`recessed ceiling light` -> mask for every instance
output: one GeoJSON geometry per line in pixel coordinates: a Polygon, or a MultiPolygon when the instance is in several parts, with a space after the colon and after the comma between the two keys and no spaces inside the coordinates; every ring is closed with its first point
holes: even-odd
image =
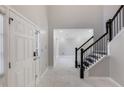
{"type": "Polygon", "coordinates": [[[60,30],[61,34],[63,31],[64,30],[60,30]]]}

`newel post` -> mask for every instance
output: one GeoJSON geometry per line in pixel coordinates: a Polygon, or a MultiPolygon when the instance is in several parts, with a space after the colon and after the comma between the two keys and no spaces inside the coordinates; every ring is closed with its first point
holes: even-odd
{"type": "Polygon", "coordinates": [[[78,65],[77,58],[77,48],[75,48],[75,67],[76,69],[78,65]]]}
{"type": "Polygon", "coordinates": [[[109,19],[106,24],[106,31],[108,32],[109,36],[109,41],[113,40],[112,39],[112,33],[113,35],[112,30],[112,19],[109,19]]]}
{"type": "Polygon", "coordinates": [[[81,49],[81,59],[80,72],[80,78],[83,79],[84,79],[84,72],[85,68],[84,70],[83,59],[83,51],[85,50],[81,49]]]}

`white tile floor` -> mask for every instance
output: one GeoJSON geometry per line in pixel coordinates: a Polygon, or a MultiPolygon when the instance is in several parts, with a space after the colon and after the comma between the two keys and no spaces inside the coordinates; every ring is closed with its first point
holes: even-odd
{"type": "Polygon", "coordinates": [[[117,85],[113,82],[109,79],[111,78],[88,78],[84,79],[84,80],[79,78],[79,69],[75,69],[74,66],[74,59],[73,61],[72,57],[63,57],[59,58],[59,59],[55,67],[53,68],[49,68],[45,75],[41,78],[40,83],[38,86],[41,87],[116,87],[117,85]]]}

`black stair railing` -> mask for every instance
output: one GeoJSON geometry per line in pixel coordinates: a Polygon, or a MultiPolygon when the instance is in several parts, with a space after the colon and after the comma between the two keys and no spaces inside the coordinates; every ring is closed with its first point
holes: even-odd
{"type": "MultiPolygon", "coordinates": [[[[106,23],[106,33],[104,34],[90,45],[90,46],[85,49],[81,48],[81,52],[80,56],[81,54],[80,58],[81,56],[80,70],[80,78],[83,79],[84,77],[84,72],[86,68],[85,69],[84,62],[85,58],[87,58],[87,56],[92,54],[93,55],[97,57],[97,58],[101,57],[99,55],[99,53],[107,54],[107,45],[108,43],[106,42],[111,41],[111,38],[109,34],[111,33],[108,33],[112,30],[111,27],[111,20],[108,20],[106,23]]],[[[93,62],[95,62],[99,59],[95,59],[95,61],[93,62]]]]}
{"type": "MultiPolygon", "coordinates": [[[[106,55],[107,53],[107,47],[108,41],[111,41],[119,32],[119,30],[120,32],[123,26],[124,28],[124,7],[122,4],[116,13],[113,17],[113,18],[108,20],[106,23],[106,33],[104,34],[98,39],[94,42],[88,47],[85,49],[81,48],[81,52],[80,56],[81,54],[80,58],[81,56],[80,71],[80,78],[82,78],[83,80],[84,76],[84,72],[86,68],[85,67],[84,63],[85,57],[86,59],[88,55],[92,54],[96,56],[98,59],[99,57],[99,53],[101,52],[106,55]]],[[[98,60],[96,59],[97,60],[93,62],[95,62],[98,60]]]]}
{"type": "MultiPolygon", "coordinates": [[[[97,57],[97,58],[102,57],[98,54],[104,54],[102,55],[107,54],[107,48],[108,36],[108,32],[107,32],[103,35],[97,40],[88,47],[85,49],[82,48],[81,51],[81,61],[80,65],[81,63],[80,68],[80,78],[84,78],[84,72],[86,68],[84,64],[84,60],[90,55],[93,55],[97,57]]],[[[95,62],[99,59],[95,59],[95,61],[93,62],[95,62]]]]}
{"type": "Polygon", "coordinates": [[[109,33],[110,41],[121,31],[122,27],[124,27],[124,5],[121,5],[120,7],[115,14],[112,19],[109,19],[109,23],[110,21],[109,25],[109,29],[110,29],[109,33]]]}
{"type": "Polygon", "coordinates": [[[80,78],[82,78],[83,80],[84,76],[84,71],[87,69],[85,61],[90,54],[91,57],[91,55],[96,57],[98,59],[95,59],[94,63],[95,62],[102,56],[107,55],[107,47],[108,41],[110,42],[121,30],[123,26],[124,28],[124,5],[121,5],[120,7],[115,14],[112,19],[109,19],[106,23],[106,33],[104,34],[98,39],[85,49],[82,47],[90,41],[93,37],[92,37],[86,42],[78,48],[75,48],[75,67],[77,68],[79,65],[80,69],[80,78]],[[80,62],[78,65],[77,57],[77,53],[80,49],[81,54],[80,52],[80,62]],[[102,55],[99,55],[99,53],[102,53],[102,55]]]}
{"type": "Polygon", "coordinates": [[[89,41],[93,39],[93,37],[92,35],[89,39],[78,48],[76,46],[75,51],[75,67],[76,69],[79,65],[78,62],[78,51],[89,42],[89,41]]]}

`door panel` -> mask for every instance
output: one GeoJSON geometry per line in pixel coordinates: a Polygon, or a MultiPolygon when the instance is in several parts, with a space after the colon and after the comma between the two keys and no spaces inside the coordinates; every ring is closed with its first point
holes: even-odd
{"type": "Polygon", "coordinates": [[[9,78],[8,76],[9,82],[9,86],[35,86],[35,63],[33,59],[34,58],[33,56],[33,52],[35,49],[35,36],[34,32],[35,30],[34,26],[26,21],[25,20],[14,13],[10,11],[10,17],[13,18],[13,22],[11,22],[10,27],[10,55],[11,69],[9,71],[9,78]]]}

